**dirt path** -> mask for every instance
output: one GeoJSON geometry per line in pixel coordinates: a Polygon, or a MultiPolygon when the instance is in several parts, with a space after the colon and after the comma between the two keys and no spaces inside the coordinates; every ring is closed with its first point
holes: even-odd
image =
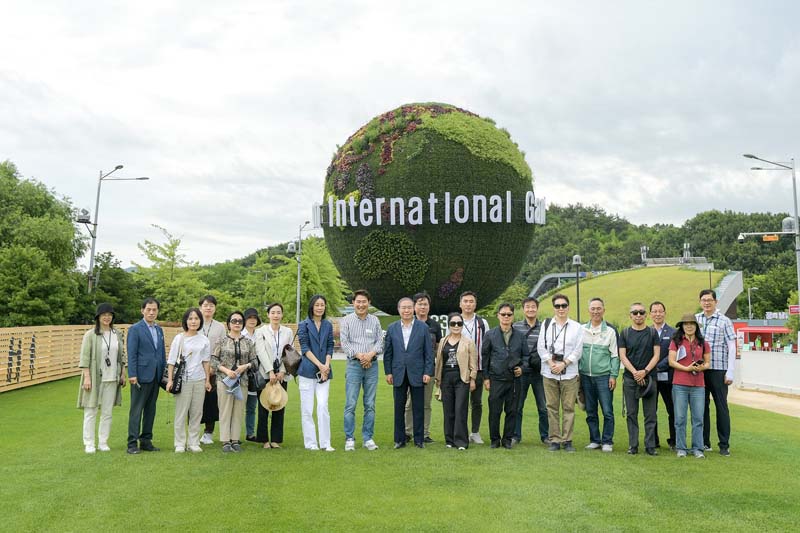
{"type": "Polygon", "coordinates": [[[728,394],[728,399],[730,403],[770,411],[777,413],[800,418],[800,398],[783,396],[762,392],[743,390],[730,386],[728,394]]]}

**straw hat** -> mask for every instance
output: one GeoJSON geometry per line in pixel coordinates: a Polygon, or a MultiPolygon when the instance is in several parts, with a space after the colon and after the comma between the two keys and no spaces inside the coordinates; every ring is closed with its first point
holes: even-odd
{"type": "Polygon", "coordinates": [[[259,399],[262,406],[267,410],[272,412],[281,410],[285,407],[288,401],[288,392],[277,382],[268,382],[267,384],[260,394],[259,399]]]}
{"type": "Polygon", "coordinates": [[[698,323],[695,315],[691,313],[684,313],[681,318],[679,322],[676,323],[676,328],[680,328],[685,323],[694,323],[698,327],[698,323]]]}

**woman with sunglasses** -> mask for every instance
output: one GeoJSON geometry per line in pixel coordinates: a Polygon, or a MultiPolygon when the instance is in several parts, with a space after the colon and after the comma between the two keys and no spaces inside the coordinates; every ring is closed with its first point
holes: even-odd
{"type": "Polygon", "coordinates": [[[470,392],[475,390],[475,380],[477,373],[478,356],[475,344],[468,336],[462,336],[464,321],[461,313],[455,312],[448,315],[449,334],[439,343],[435,361],[435,384],[439,387],[443,410],[445,443],[448,448],[456,447],[460,450],[465,450],[469,444],[469,435],[467,422],[468,408],[470,392]]]}
{"type": "Polygon", "coordinates": [[[218,382],[217,393],[219,411],[220,433],[220,439],[223,444],[223,452],[241,452],[241,446],[240,439],[248,386],[247,379],[247,370],[255,365],[256,355],[254,344],[242,334],[244,315],[238,311],[234,311],[227,319],[228,333],[214,349],[211,361],[211,366],[216,372],[218,382]],[[224,383],[225,378],[229,378],[228,384],[224,383]]]}

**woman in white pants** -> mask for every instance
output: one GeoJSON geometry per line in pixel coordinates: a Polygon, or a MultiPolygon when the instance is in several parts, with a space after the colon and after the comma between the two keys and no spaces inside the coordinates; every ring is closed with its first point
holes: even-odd
{"type": "Polygon", "coordinates": [[[308,318],[299,324],[297,335],[300,341],[302,358],[298,371],[298,381],[301,405],[302,427],[305,448],[311,450],[325,449],[327,451],[335,451],[331,445],[330,422],[328,403],[330,381],[333,377],[331,366],[333,351],[333,328],[331,322],[325,319],[327,301],[322,295],[316,294],[310,299],[308,310],[308,318]],[[317,420],[319,432],[319,441],[312,414],[315,397],[317,404],[317,420]]]}
{"type": "Polygon", "coordinates": [[[97,308],[95,318],[95,326],[84,334],[81,349],[79,366],[82,370],[77,407],[84,409],[83,430],[83,440],[86,454],[95,454],[95,429],[98,407],[101,412],[98,437],[100,451],[110,451],[108,444],[112,419],[112,409],[114,405],[121,405],[121,388],[126,385],[125,370],[127,360],[122,332],[113,328],[114,312],[110,303],[101,303],[97,308]]]}
{"type": "Polygon", "coordinates": [[[202,312],[197,308],[191,308],[184,313],[182,320],[183,332],[173,339],[167,361],[168,369],[167,391],[171,391],[176,377],[174,372],[179,360],[185,361],[182,379],[182,391],[176,395],[174,426],[174,444],[176,453],[184,453],[187,447],[187,417],[188,419],[188,449],[193,452],[203,452],[200,446],[201,422],[205,393],[211,389],[209,365],[210,357],[210,342],[207,337],[198,333],[203,324],[202,312]]]}

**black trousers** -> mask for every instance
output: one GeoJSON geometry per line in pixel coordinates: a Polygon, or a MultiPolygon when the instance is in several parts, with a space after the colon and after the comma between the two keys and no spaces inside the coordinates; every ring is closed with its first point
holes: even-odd
{"type": "Polygon", "coordinates": [[[703,436],[705,445],[710,447],[711,443],[710,436],[711,429],[710,416],[710,398],[713,397],[715,406],[717,432],[719,440],[718,444],[720,449],[729,449],[730,427],[730,416],[727,399],[728,391],[728,385],[724,384],[726,370],[707,370],[704,372],[705,388],[705,399],[704,422],[703,436]]]}
{"type": "Polygon", "coordinates": [[[520,378],[516,378],[512,380],[507,380],[491,379],[491,386],[489,392],[489,426],[490,438],[492,443],[501,443],[506,444],[510,442],[514,435],[516,420],[517,407],[520,384],[520,378]],[[500,433],[500,419],[503,412],[505,415],[502,437],[500,433]]]}
{"type": "MultiPolygon", "coordinates": [[[[394,403],[394,443],[402,443],[406,441],[405,426],[405,407],[410,389],[412,409],[413,431],[414,444],[422,444],[424,439],[424,386],[415,387],[411,386],[406,372],[406,375],[401,377],[403,381],[402,385],[393,387],[394,403]]],[[[393,377],[398,380],[398,375],[393,377]]]]}
{"type": "Polygon", "coordinates": [[[469,385],[461,380],[460,371],[449,372],[443,371],[441,381],[441,390],[443,413],[445,443],[452,446],[467,448],[469,444],[467,419],[469,400],[469,385]]]}
{"type": "Polygon", "coordinates": [[[153,434],[153,427],[156,411],[156,405],[159,391],[158,376],[157,379],[150,383],[141,383],[130,386],[131,393],[128,429],[128,448],[137,447],[137,441],[148,444],[152,442],[153,434]]]}
{"type": "MultiPolygon", "coordinates": [[[[264,443],[268,442],[279,443],[283,443],[284,420],[285,408],[277,411],[271,412],[264,408],[260,401],[258,403],[258,417],[255,437],[257,442],[264,443]]],[[[281,382],[282,387],[287,391],[287,382],[281,382]]]]}
{"type": "MultiPolygon", "coordinates": [[[[624,373],[623,380],[623,397],[625,404],[627,415],[627,426],[629,438],[629,447],[634,448],[638,448],[639,440],[639,424],[638,420],[639,406],[639,400],[636,396],[639,386],[633,377],[624,373]]],[[[655,430],[657,422],[657,408],[658,396],[657,392],[654,392],[648,397],[641,398],[642,408],[644,414],[645,436],[644,442],[646,448],[655,448],[655,430]]]]}
{"type": "MultiPolygon", "coordinates": [[[[675,425],[674,406],[672,396],[672,384],[668,381],[658,381],[657,384],[658,392],[665,406],[668,415],[669,433],[669,437],[667,442],[669,446],[675,446],[676,441],[675,430],[675,425]]],[[[658,432],[658,424],[656,422],[655,436],[656,446],[660,446],[660,440],[658,432]]]]}
{"type": "Polygon", "coordinates": [[[476,386],[474,391],[470,392],[470,404],[472,412],[471,417],[471,433],[479,433],[481,424],[482,412],[482,405],[483,383],[484,379],[483,372],[479,370],[477,373],[475,381],[476,386]]]}

